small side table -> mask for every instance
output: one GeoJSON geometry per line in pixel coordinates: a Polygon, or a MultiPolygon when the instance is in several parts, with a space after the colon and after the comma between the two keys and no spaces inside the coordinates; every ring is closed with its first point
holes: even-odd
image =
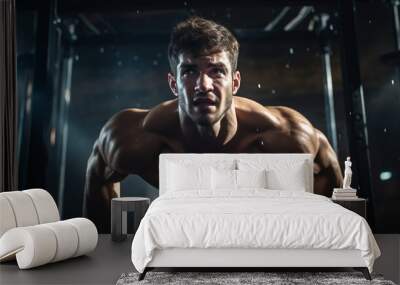
{"type": "Polygon", "coordinates": [[[363,198],[358,198],[354,199],[332,199],[333,202],[338,204],[358,214],[364,218],[366,219],[366,214],[367,200],[363,198]]]}
{"type": "Polygon", "coordinates": [[[113,198],[111,202],[111,236],[113,241],[122,241],[126,239],[127,235],[127,212],[134,212],[134,234],[139,226],[141,220],[145,214],[149,206],[150,202],[150,198],[138,197],[121,197],[119,198],[113,198]]]}

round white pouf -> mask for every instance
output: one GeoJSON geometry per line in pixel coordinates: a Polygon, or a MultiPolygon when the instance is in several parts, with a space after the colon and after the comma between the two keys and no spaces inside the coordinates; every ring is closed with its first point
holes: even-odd
{"type": "Polygon", "coordinates": [[[96,226],[90,220],[83,218],[75,218],[73,219],[26,227],[18,227],[7,231],[0,239],[0,261],[4,260],[8,260],[15,255],[20,269],[26,269],[36,267],[47,263],[54,262],[86,254],[96,248],[98,237],[96,226]]]}
{"type": "Polygon", "coordinates": [[[50,193],[42,189],[30,189],[22,191],[22,192],[30,196],[34,204],[39,221],[38,223],[41,224],[53,222],[61,220],[60,218],[57,206],[53,198],[50,193]]]}
{"type": "Polygon", "coordinates": [[[35,226],[14,228],[6,232],[0,239],[0,259],[10,260],[15,254],[18,265],[20,269],[26,269],[42,265],[51,262],[57,250],[57,242],[52,231],[48,228],[37,225],[35,226]]]}
{"type": "Polygon", "coordinates": [[[0,193],[1,196],[7,199],[10,204],[17,227],[31,226],[39,223],[38,218],[35,207],[32,200],[29,195],[20,191],[12,191],[8,192],[4,192],[0,193]]]}
{"type": "Polygon", "coordinates": [[[10,229],[17,227],[15,217],[10,203],[7,198],[2,195],[0,195],[0,237],[6,232],[10,229]]]}

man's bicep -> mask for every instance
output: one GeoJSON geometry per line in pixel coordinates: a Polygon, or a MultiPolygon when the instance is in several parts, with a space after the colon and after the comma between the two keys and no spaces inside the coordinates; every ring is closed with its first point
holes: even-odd
{"type": "Polygon", "coordinates": [[[96,141],[93,150],[88,160],[86,174],[84,196],[83,211],[85,216],[91,218],[99,226],[106,218],[100,214],[108,211],[110,200],[115,197],[119,197],[119,186],[115,183],[122,180],[125,176],[113,171],[109,168],[100,151],[96,141]]]}
{"type": "Polygon", "coordinates": [[[113,169],[109,163],[105,160],[97,141],[94,146],[93,150],[88,160],[86,174],[86,186],[87,194],[93,191],[99,191],[102,186],[112,186],[113,183],[119,182],[126,177],[126,175],[118,172],[113,169]]]}

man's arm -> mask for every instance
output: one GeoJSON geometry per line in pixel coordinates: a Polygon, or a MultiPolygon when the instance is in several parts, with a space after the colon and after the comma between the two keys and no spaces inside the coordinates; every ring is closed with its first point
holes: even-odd
{"type": "Polygon", "coordinates": [[[287,152],[296,152],[311,153],[315,155],[314,162],[314,193],[330,197],[334,187],[339,187],[343,180],[341,171],[338,162],[336,154],[324,134],[317,129],[313,127],[311,123],[302,115],[295,110],[285,107],[271,107],[267,109],[274,114],[281,121],[280,128],[282,134],[275,136],[276,141],[270,138],[266,140],[285,148],[287,152]],[[286,135],[288,139],[284,139],[286,135]]]}
{"type": "Polygon", "coordinates": [[[322,195],[329,197],[332,195],[333,188],[340,187],[343,180],[343,178],[338,161],[337,156],[324,134],[318,130],[316,130],[319,142],[319,147],[314,162],[315,162],[314,177],[314,193],[322,195]]]}
{"type": "Polygon", "coordinates": [[[84,199],[84,214],[94,222],[101,232],[110,232],[111,199],[115,197],[119,197],[119,192],[118,183],[128,175],[133,174],[137,174],[150,183],[154,182],[149,175],[152,169],[157,169],[157,154],[161,144],[158,136],[151,134],[143,130],[143,120],[148,112],[146,110],[132,109],[126,109],[114,115],[103,127],[98,138],[95,143],[87,165],[84,199]]]}
{"type": "Polygon", "coordinates": [[[84,199],[83,212],[85,217],[87,217],[94,222],[100,233],[106,233],[110,232],[111,210],[111,199],[119,196],[119,182],[127,175],[123,175],[113,170],[107,165],[99,148],[99,141],[97,140],[93,148],[93,150],[88,160],[84,193],[84,199]]]}

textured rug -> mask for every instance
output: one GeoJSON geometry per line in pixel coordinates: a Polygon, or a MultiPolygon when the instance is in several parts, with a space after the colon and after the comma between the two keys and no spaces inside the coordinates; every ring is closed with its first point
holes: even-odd
{"type": "Polygon", "coordinates": [[[132,285],[141,284],[139,285],[153,284],[164,285],[162,284],[181,285],[192,284],[235,285],[259,284],[276,285],[318,284],[330,285],[363,284],[396,285],[392,281],[384,280],[382,276],[378,275],[372,275],[373,281],[366,280],[361,272],[148,272],[144,280],[138,281],[139,273],[132,273],[122,274],[116,284],[119,285],[132,285]]]}

